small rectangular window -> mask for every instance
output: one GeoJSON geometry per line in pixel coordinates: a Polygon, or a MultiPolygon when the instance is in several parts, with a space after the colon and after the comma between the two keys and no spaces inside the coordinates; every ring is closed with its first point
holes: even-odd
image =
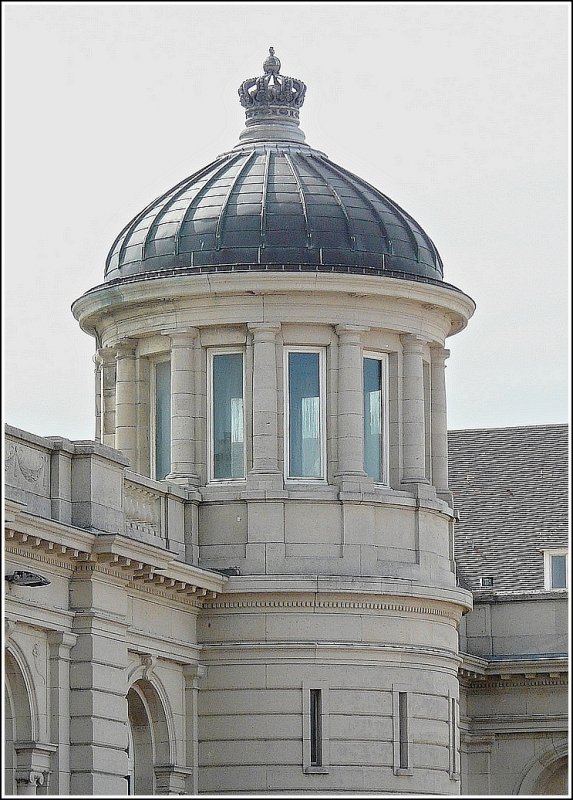
{"type": "Polygon", "coordinates": [[[386,451],[388,414],[387,413],[387,363],[385,357],[364,357],[363,362],[364,435],[364,470],[375,482],[387,483],[387,458],[386,451]]]}
{"type": "Polygon", "coordinates": [[[450,732],[449,739],[449,775],[452,780],[460,780],[459,743],[459,707],[457,698],[449,694],[448,698],[449,704],[449,728],[450,732]]]}
{"type": "Polygon", "coordinates": [[[310,765],[313,766],[321,766],[322,758],[321,759],[322,751],[322,733],[321,726],[322,716],[321,689],[310,689],[310,765]]]}
{"type": "Polygon", "coordinates": [[[489,587],[493,587],[494,583],[494,581],[493,577],[486,576],[482,576],[480,579],[480,586],[484,588],[489,587]]]}
{"type": "Polygon", "coordinates": [[[325,448],[324,391],[324,351],[292,350],[287,352],[286,369],[287,390],[286,395],[286,435],[287,463],[286,478],[291,479],[324,479],[325,448]]]}
{"type": "Polygon", "coordinates": [[[568,551],[564,548],[559,549],[549,550],[544,550],[544,588],[547,590],[559,590],[568,588],[568,551]]]}
{"type": "Polygon", "coordinates": [[[551,557],[551,580],[552,588],[557,589],[566,588],[567,584],[566,579],[566,555],[555,555],[551,557]]]}
{"type": "Polygon", "coordinates": [[[239,352],[211,353],[210,388],[209,396],[210,416],[210,445],[211,479],[216,480],[244,479],[245,475],[244,399],[244,374],[243,353],[239,352]]]}
{"type": "Polygon", "coordinates": [[[154,452],[155,478],[159,480],[164,479],[171,469],[171,361],[162,361],[155,364],[154,397],[154,452]]]}

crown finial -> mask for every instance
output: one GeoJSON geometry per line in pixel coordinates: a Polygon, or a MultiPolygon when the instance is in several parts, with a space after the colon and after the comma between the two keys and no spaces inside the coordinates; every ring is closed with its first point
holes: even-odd
{"type": "Polygon", "coordinates": [[[274,48],[270,46],[268,55],[263,64],[264,75],[243,81],[238,91],[241,104],[246,110],[246,129],[240,136],[241,141],[250,140],[279,139],[297,141],[304,141],[304,134],[298,128],[299,109],[303,104],[307,86],[300,79],[280,75],[281,63],[275,53],[274,48]]]}
{"type": "Polygon", "coordinates": [[[266,58],[263,64],[263,70],[265,74],[270,74],[274,75],[280,73],[281,64],[280,60],[275,56],[275,52],[273,47],[269,47],[269,57],[266,58]]]}

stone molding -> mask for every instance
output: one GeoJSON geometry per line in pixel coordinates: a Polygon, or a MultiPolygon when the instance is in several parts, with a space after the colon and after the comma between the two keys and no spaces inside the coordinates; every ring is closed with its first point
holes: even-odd
{"type": "Polygon", "coordinates": [[[214,602],[207,599],[204,605],[205,610],[212,609],[268,608],[330,608],[391,611],[437,616],[449,619],[454,619],[453,615],[448,611],[436,608],[394,603],[370,601],[315,600],[296,600],[256,600],[234,601],[222,601],[214,602]]]}
{"type": "Polygon", "coordinates": [[[65,544],[47,538],[48,531],[35,530],[32,535],[21,529],[27,526],[29,514],[17,511],[15,523],[8,522],[5,537],[6,549],[8,553],[66,570],[71,574],[90,573],[99,573],[125,581],[130,588],[141,589],[143,584],[148,592],[150,585],[160,590],[162,596],[181,601],[185,595],[195,602],[215,598],[227,580],[223,575],[207,573],[201,576],[202,570],[178,561],[170,554],[157,547],[138,542],[121,535],[96,535],[78,531],[78,546],[74,547],[69,541],[76,532],[52,522],[52,527],[72,536],[63,536],[65,544]]]}

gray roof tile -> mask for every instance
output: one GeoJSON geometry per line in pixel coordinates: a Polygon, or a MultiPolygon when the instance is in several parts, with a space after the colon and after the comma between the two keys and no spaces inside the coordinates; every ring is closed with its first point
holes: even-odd
{"type": "Polygon", "coordinates": [[[449,431],[449,483],[460,518],[455,530],[455,551],[459,582],[472,590],[480,589],[480,577],[493,577],[493,590],[515,590],[544,589],[543,548],[563,548],[568,542],[568,426],[564,424],[449,431]]]}

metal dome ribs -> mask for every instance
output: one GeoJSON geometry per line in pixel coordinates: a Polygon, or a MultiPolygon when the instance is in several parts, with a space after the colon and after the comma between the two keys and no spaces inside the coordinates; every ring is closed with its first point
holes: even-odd
{"type": "Polygon", "coordinates": [[[442,263],[433,242],[413,219],[395,203],[366,182],[329,160],[325,155],[301,143],[258,142],[242,145],[223,155],[152,202],[126,226],[114,243],[106,263],[106,281],[156,274],[171,270],[216,267],[217,271],[298,268],[347,272],[354,267],[367,274],[398,273],[422,279],[442,280],[442,263]]]}

